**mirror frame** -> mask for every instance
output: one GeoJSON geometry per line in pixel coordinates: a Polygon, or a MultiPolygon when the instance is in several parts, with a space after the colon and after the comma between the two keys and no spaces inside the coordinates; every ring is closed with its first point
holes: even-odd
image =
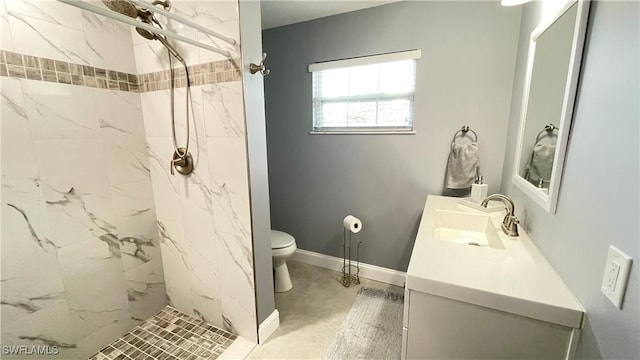
{"type": "Polygon", "coordinates": [[[555,213],[570,129],[573,114],[586,31],[587,20],[590,1],[586,0],[569,0],[550,17],[542,21],[531,33],[529,46],[525,84],[523,93],[520,120],[512,181],[520,190],[549,213],[555,213]],[[556,148],[548,193],[542,191],[525,179],[519,173],[523,148],[525,126],[527,113],[527,109],[535,56],[536,40],[547,30],[566,12],[575,4],[578,6],[575,24],[567,78],[565,84],[564,96],[560,118],[557,124],[558,128],[558,134],[556,148]]]}

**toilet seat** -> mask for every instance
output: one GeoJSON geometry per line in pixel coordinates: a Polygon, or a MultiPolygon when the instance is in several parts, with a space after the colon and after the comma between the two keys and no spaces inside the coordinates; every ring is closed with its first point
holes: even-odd
{"type": "Polygon", "coordinates": [[[289,234],[281,231],[275,230],[271,230],[271,241],[272,249],[281,249],[289,247],[295,244],[295,239],[289,234]]]}
{"type": "Polygon", "coordinates": [[[285,292],[291,290],[293,286],[288,269],[286,260],[294,254],[297,249],[294,237],[287,233],[275,230],[271,230],[271,236],[272,254],[274,270],[274,292],[285,292]]]}

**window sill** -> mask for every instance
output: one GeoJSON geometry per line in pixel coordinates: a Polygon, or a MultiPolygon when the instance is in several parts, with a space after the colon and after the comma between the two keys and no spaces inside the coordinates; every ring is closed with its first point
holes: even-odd
{"type": "Polygon", "coordinates": [[[320,131],[310,131],[309,134],[312,135],[414,135],[417,133],[412,130],[395,131],[391,130],[371,131],[347,131],[349,130],[341,131],[324,131],[318,130],[320,131]]]}

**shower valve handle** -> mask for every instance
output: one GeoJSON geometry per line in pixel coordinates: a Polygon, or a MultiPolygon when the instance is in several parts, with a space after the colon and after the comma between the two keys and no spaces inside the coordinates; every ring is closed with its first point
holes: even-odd
{"type": "Polygon", "coordinates": [[[178,171],[181,175],[189,175],[193,172],[194,166],[193,158],[191,154],[187,152],[184,148],[180,148],[174,152],[173,157],[170,163],[170,171],[173,176],[175,173],[174,169],[178,171]]]}
{"type": "Polygon", "coordinates": [[[181,159],[175,160],[177,159],[172,159],[170,163],[170,169],[171,175],[175,175],[175,171],[174,170],[176,166],[182,166],[187,162],[183,159],[181,159]]]}

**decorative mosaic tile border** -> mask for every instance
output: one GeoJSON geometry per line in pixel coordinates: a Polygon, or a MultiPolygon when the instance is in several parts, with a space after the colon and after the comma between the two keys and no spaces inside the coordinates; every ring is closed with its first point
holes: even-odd
{"type": "MultiPolygon", "coordinates": [[[[169,89],[171,83],[169,70],[148,73],[137,75],[46,58],[33,56],[1,50],[0,55],[0,76],[50,82],[89,87],[140,93],[161,90],[169,89]]],[[[237,81],[241,81],[240,58],[206,63],[188,66],[189,76],[192,86],[237,81]]],[[[186,73],[183,67],[174,68],[175,75],[174,84],[175,88],[186,87],[186,73]]]]}
{"type": "Polygon", "coordinates": [[[88,360],[123,360],[162,359],[209,360],[216,359],[236,340],[237,336],[210,325],[199,319],[179,311],[174,308],[167,306],[155,315],[94,355],[88,360]]]}

